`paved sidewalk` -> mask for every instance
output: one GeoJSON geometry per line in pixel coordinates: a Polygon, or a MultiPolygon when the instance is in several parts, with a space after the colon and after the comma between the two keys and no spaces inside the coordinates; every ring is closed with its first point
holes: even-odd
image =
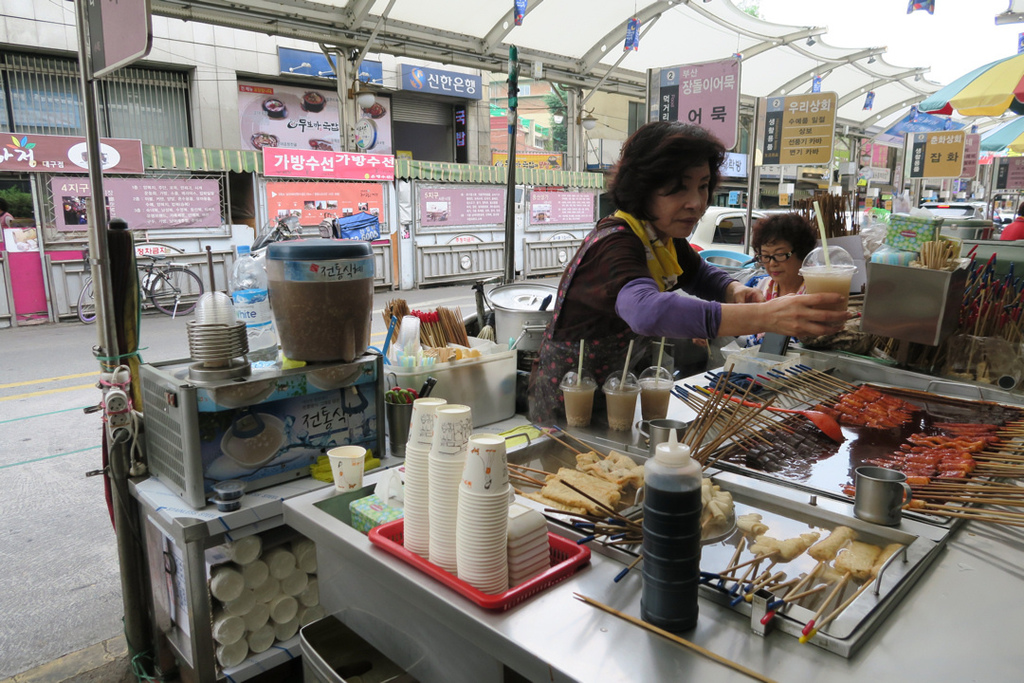
{"type": "Polygon", "coordinates": [[[123,636],[118,636],[66,655],[55,660],[1,681],[0,683],[134,683],[136,679],[131,669],[125,640],[123,636]]]}

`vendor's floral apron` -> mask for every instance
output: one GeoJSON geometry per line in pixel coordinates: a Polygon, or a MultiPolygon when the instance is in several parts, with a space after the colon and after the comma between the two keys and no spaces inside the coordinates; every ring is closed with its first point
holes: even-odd
{"type": "MultiPolygon", "coordinates": [[[[589,248],[608,235],[630,230],[626,225],[614,223],[607,227],[600,225],[588,234],[562,279],[558,291],[553,316],[544,333],[539,351],[539,357],[531,375],[529,389],[529,417],[532,422],[541,426],[549,426],[556,418],[564,420],[564,404],[560,383],[561,379],[568,370],[577,368],[579,357],[579,340],[553,341],[553,332],[558,322],[566,292],[571,285],[576,271],[589,248]]],[[[645,351],[648,338],[639,336],[627,329],[617,334],[598,338],[586,339],[584,369],[592,374],[600,387],[610,374],[614,372],[621,372],[630,340],[635,340],[633,358],[640,358],[645,351]]],[[[604,406],[600,389],[595,394],[595,413],[604,406]]]]}

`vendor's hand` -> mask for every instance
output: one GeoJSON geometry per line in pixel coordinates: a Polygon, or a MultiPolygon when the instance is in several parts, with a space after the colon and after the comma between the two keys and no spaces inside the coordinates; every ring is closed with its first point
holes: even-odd
{"type": "Polygon", "coordinates": [[[765,301],[763,294],[758,289],[745,286],[738,282],[734,282],[729,284],[726,290],[726,298],[725,303],[760,303],[765,301]]]}
{"type": "Polygon", "coordinates": [[[796,337],[810,337],[836,333],[842,329],[846,321],[857,315],[846,310],[830,310],[842,304],[844,296],[833,293],[824,293],[779,297],[765,303],[769,313],[768,324],[765,331],[778,333],[796,337]]]}

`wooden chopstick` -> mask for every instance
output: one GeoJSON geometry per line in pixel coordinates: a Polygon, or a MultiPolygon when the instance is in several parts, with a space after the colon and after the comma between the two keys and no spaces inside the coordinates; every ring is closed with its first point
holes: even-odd
{"type": "Polygon", "coordinates": [[[738,663],[723,657],[707,649],[653,625],[619,611],[598,601],[578,593],[574,593],[574,597],[590,605],[629,622],[646,630],[655,633],[725,666],[764,683],[775,683],[773,680],[738,663]]]}

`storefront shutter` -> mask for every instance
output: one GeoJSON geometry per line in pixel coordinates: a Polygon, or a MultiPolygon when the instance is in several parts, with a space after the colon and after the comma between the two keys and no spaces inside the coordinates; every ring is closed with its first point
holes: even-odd
{"type": "Polygon", "coordinates": [[[428,124],[446,126],[452,126],[452,104],[416,96],[401,96],[397,94],[392,97],[392,116],[394,121],[402,122],[428,124]]]}

